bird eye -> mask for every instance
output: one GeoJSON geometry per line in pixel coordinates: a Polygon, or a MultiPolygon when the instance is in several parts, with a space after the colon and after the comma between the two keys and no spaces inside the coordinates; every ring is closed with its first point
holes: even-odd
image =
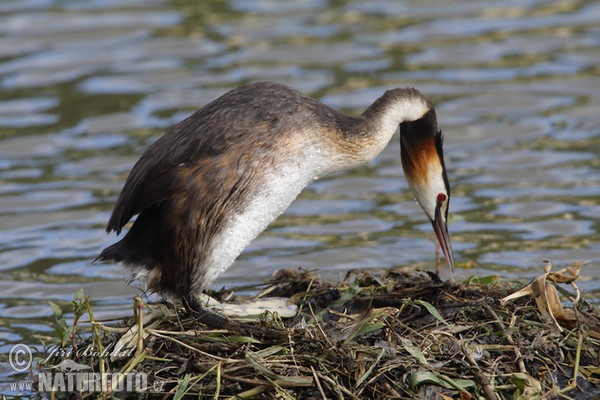
{"type": "Polygon", "coordinates": [[[440,204],[447,200],[447,196],[443,193],[439,193],[437,196],[437,203],[440,204]]]}

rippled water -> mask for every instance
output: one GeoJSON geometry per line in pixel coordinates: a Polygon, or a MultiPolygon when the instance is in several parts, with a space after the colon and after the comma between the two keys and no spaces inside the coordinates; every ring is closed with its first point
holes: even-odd
{"type": "MultiPolygon", "coordinates": [[[[496,274],[509,278],[529,278],[540,273],[544,258],[561,267],[578,260],[592,261],[582,272],[581,289],[600,299],[600,68],[600,3],[589,1],[422,2],[418,1],[210,1],[206,2],[122,0],[4,0],[0,5],[0,349],[0,379],[10,379],[6,355],[13,343],[37,344],[52,332],[50,300],[66,305],[79,287],[96,300],[98,317],[130,313],[133,290],[123,283],[124,270],[113,264],[89,266],[89,261],[116,238],[102,231],[129,170],[144,149],[167,128],[227,90],[247,81],[272,80],[288,84],[348,113],[358,113],[388,88],[414,85],[434,101],[446,140],[446,161],[453,190],[451,233],[458,263],[455,279],[496,274]]],[[[309,187],[282,217],[247,249],[237,262],[213,287],[261,282],[279,268],[315,267],[327,276],[353,268],[388,267],[412,264],[433,269],[435,260],[432,228],[410,194],[402,176],[397,136],[378,158],[365,167],[319,181],[309,187]]]]}

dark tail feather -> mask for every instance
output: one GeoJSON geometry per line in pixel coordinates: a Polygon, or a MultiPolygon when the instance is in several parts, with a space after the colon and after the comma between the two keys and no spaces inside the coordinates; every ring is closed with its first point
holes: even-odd
{"type": "Polygon", "coordinates": [[[123,255],[122,244],[122,240],[102,250],[102,252],[91,262],[95,263],[97,261],[109,261],[120,262],[125,261],[123,255]]]}
{"type": "Polygon", "coordinates": [[[151,270],[157,262],[156,255],[159,235],[160,215],[159,204],[141,212],[130,229],[124,237],[118,242],[104,249],[94,261],[109,261],[122,262],[126,265],[133,267],[143,267],[151,270]]]}

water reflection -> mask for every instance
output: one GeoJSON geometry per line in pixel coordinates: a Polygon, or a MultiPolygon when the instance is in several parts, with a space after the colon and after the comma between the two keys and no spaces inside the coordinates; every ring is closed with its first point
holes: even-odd
{"type": "MultiPolygon", "coordinates": [[[[582,289],[600,297],[600,199],[600,145],[598,105],[600,86],[598,76],[600,3],[585,1],[562,2],[526,1],[427,4],[415,1],[390,2],[262,1],[203,2],[171,1],[31,1],[4,1],[0,6],[0,297],[0,349],[4,352],[15,342],[39,343],[34,334],[48,334],[51,311],[46,301],[69,302],[73,293],[81,287],[97,301],[99,315],[129,314],[131,295],[138,292],[122,283],[123,270],[114,265],[88,265],[100,249],[116,240],[102,233],[111,207],[133,163],[156,136],[197,108],[242,82],[270,79],[290,85],[355,114],[392,86],[415,86],[434,100],[446,139],[447,164],[453,188],[451,231],[459,267],[454,277],[497,274],[509,277],[530,277],[539,273],[543,258],[561,266],[579,260],[593,260],[583,271],[582,289]]],[[[360,267],[389,267],[412,264],[432,269],[435,258],[432,229],[409,193],[401,172],[397,136],[377,159],[365,167],[315,182],[265,234],[258,238],[215,286],[260,282],[278,268],[314,267],[329,275],[360,267]]],[[[0,377],[10,373],[0,362],[0,377]]]]}

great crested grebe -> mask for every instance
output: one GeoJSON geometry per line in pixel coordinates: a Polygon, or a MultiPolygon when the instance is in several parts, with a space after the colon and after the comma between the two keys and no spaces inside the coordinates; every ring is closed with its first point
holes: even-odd
{"type": "Polygon", "coordinates": [[[435,109],[429,100],[414,88],[400,88],[387,91],[358,117],[347,116],[291,88],[276,83],[260,82],[245,85],[230,91],[192,114],[150,145],[131,170],[109,220],[106,231],[119,233],[132,216],[139,215],[122,240],[103,250],[97,259],[118,261],[133,269],[147,272],[149,289],[180,299],[197,311],[202,309],[195,296],[226,270],[249,243],[285,210],[306,185],[325,175],[359,166],[371,160],[383,150],[399,127],[401,140],[401,161],[410,189],[430,221],[449,266],[454,269],[453,253],[447,227],[447,220],[450,191],[443,155],[443,135],[438,130],[435,109]]]}

